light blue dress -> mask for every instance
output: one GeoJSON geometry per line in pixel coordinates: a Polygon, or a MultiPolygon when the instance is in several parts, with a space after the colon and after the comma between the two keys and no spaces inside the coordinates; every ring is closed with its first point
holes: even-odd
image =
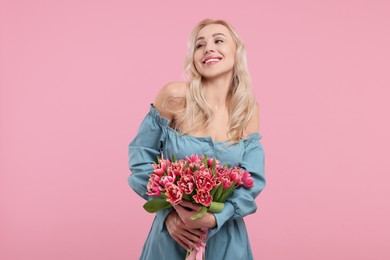
{"type": "MultiPolygon", "coordinates": [[[[256,211],[257,207],[255,199],[265,186],[264,169],[264,154],[263,147],[259,140],[262,136],[258,133],[253,133],[238,143],[230,145],[226,142],[215,142],[209,137],[197,137],[189,135],[183,135],[169,127],[169,120],[160,116],[159,111],[150,104],[150,110],[139,127],[137,135],[129,145],[129,167],[131,171],[128,182],[135,192],[147,200],[154,198],[146,195],[146,185],[150,175],[153,171],[152,163],[156,161],[161,152],[165,158],[170,158],[173,153],[178,160],[192,154],[205,155],[219,159],[223,166],[226,162],[230,167],[238,165],[250,172],[255,181],[254,187],[250,189],[242,187],[236,189],[230,198],[226,201],[223,211],[215,214],[217,224],[215,228],[209,230],[206,245],[205,260],[249,260],[253,258],[246,228],[243,217],[256,211]]],[[[141,254],[140,259],[147,260],[165,259],[172,260],[180,260],[185,258],[186,252],[176,241],[172,239],[164,223],[167,216],[172,209],[167,209],[157,212],[141,254]]]]}

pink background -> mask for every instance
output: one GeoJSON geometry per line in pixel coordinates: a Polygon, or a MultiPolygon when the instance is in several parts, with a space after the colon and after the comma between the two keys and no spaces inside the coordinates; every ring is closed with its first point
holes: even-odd
{"type": "Polygon", "coordinates": [[[128,186],[127,147],[160,87],[168,82],[184,79],[182,71],[187,39],[195,23],[206,17],[227,19],[234,25],[246,44],[254,91],[261,106],[261,130],[266,156],[267,187],[258,199],[259,212],[246,218],[255,259],[283,260],[336,259],[390,259],[390,192],[389,125],[390,72],[390,2],[385,0],[347,1],[343,0],[293,1],[284,0],[256,1],[138,1],[41,1],[2,0],[0,7],[1,160],[0,189],[0,260],[137,259],[153,218],[142,209],[143,201],[128,186]]]}

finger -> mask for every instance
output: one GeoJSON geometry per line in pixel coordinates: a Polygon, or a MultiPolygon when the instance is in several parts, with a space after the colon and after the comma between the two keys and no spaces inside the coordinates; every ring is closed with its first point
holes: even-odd
{"type": "Polygon", "coordinates": [[[187,245],[188,243],[189,242],[198,243],[203,235],[203,232],[199,229],[191,229],[187,227],[183,221],[179,218],[177,219],[176,220],[175,225],[172,230],[174,235],[176,236],[180,236],[181,240],[185,240],[182,238],[185,237],[187,241],[182,241],[185,242],[187,245]]]}
{"type": "Polygon", "coordinates": [[[199,229],[188,229],[188,231],[192,233],[194,235],[200,238],[203,236],[204,236],[205,233],[199,229]]]}
{"type": "Polygon", "coordinates": [[[196,245],[199,244],[202,242],[199,237],[194,236],[190,233],[189,232],[187,233],[182,233],[177,235],[178,237],[185,246],[186,244],[186,247],[184,247],[188,250],[189,249],[193,249],[198,246],[196,245]],[[193,240],[194,239],[196,240],[193,240]]]}
{"type": "Polygon", "coordinates": [[[178,204],[177,205],[173,205],[173,207],[176,211],[181,210],[183,210],[183,207],[178,204]]]}
{"type": "Polygon", "coordinates": [[[197,234],[190,232],[192,231],[187,230],[183,230],[183,232],[181,232],[181,236],[182,234],[189,242],[197,244],[196,243],[202,242],[201,241],[201,236],[198,236],[197,234]]]}
{"type": "Polygon", "coordinates": [[[188,240],[183,234],[183,232],[186,232],[184,224],[181,222],[180,218],[177,217],[177,215],[173,218],[178,218],[176,221],[176,219],[172,220],[175,222],[169,222],[167,226],[169,233],[174,240],[182,247],[186,250],[188,250],[190,249],[189,244],[190,244],[188,240]]]}
{"type": "Polygon", "coordinates": [[[188,217],[193,215],[194,214],[192,210],[191,211],[187,210],[183,207],[179,205],[175,205],[175,209],[180,219],[183,220],[187,219],[188,217]]]}
{"type": "Polygon", "coordinates": [[[185,214],[185,210],[182,206],[178,205],[175,205],[174,208],[177,214],[180,219],[182,218],[183,214],[185,214]]]}
{"type": "Polygon", "coordinates": [[[189,208],[193,210],[198,211],[201,209],[201,206],[187,201],[181,201],[180,205],[184,206],[185,207],[189,208]]]}
{"type": "Polygon", "coordinates": [[[196,242],[200,239],[199,238],[203,236],[204,234],[200,229],[196,229],[187,227],[185,223],[180,219],[180,215],[175,218],[175,226],[174,228],[177,233],[180,233],[184,235],[188,238],[196,242]],[[188,234],[190,235],[187,235],[188,234]]]}
{"type": "Polygon", "coordinates": [[[180,204],[174,206],[174,207],[177,212],[187,213],[191,212],[193,215],[193,210],[195,209],[187,207],[184,205],[178,205],[180,204]]]}
{"type": "Polygon", "coordinates": [[[171,237],[182,247],[186,250],[190,250],[190,248],[186,245],[187,244],[183,242],[182,239],[178,238],[180,237],[175,236],[171,237]]]}
{"type": "Polygon", "coordinates": [[[200,227],[196,220],[192,220],[189,218],[195,214],[197,214],[192,211],[188,211],[183,208],[184,207],[178,206],[174,206],[177,207],[174,217],[175,222],[175,226],[180,227],[180,229],[185,229],[197,236],[201,237],[203,234],[201,230],[199,229],[200,227]]]}

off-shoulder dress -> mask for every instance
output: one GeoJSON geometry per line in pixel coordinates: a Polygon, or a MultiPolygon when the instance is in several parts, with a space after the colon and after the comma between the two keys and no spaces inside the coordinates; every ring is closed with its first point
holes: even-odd
{"type": "MultiPolygon", "coordinates": [[[[223,211],[215,214],[217,225],[208,232],[205,255],[206,260],[249,260],[253,258],[247,231],[243,217],[256,211],[257,207],[255,199],[265,186],[264,165],[264,151],[260,140],[263,136],[258,132],[249,134],[247,138],[235,144],[224,142],[213,141],[211,137],[199,137],[182,134],[170,127],[168,119],[161,117],[159,111],[151,104],[150,109],[139,127],[137,135],[129,144],[129,166],[131,173],[128,179],[128,183],[137,194],[148,200],[154,198],[146,195],[146,185],[153,170],[152,164],[157,161],[157,157],[162,155],[166,158],[171,158],[172,153],[178,159],[194,154],[205,155],[216,158],[223,164],[227,163],[229,167],[238,165],[250,172],[255,181],[254,187],[250,189],[241,187],[236,189],[230,198],[226,201],[223,211]]],[[[167,216],[172,208],[157,212],[139,258],[143,260],[167,259],[172,260],[185,258],[186,252],[176,241],[172,239],[164,223],[167,216]]]]}

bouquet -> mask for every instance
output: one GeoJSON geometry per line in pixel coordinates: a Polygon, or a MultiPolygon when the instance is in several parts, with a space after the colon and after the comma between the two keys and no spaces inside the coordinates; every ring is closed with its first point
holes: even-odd
{"type": "MultiPolygon", "coordinates": [[[[196,203],[202,206],[200,211],[191,217],[192,220],[202,217],[208,211],[215,213],[221,212],[224,207],[224,203],[234,191],[234,189],[240,186],[251,189],[254,185],[254,180],[248,172],[239,167],[229,167],[226,165],[222,166],[219,160],[205,156],[194,154],[184,159],[176,160],[173,155],[171,160],[158,158],[158,163],[153,164],[154,173],[151,173],[147,186],[147,195],[157,197],[145,203],[143,207],[147,212],[154,213],[162,209],[169,208],[180,203],[183,200],[196,203]]],[[[186,256],[191,256],[191,250],[186,256]]]]}

